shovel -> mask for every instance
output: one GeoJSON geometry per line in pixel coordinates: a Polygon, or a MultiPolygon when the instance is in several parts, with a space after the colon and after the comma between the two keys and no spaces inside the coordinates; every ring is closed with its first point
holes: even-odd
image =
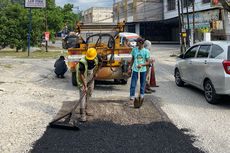
{"type": "MultiPolygon", "coordinates": [[[[141,97],[140,91],[138,97],[135,97],[134,102],[134,108],[140,108],[142,106],[144,99],[142,98],[141,97]]],[[[140,80],[140,73],[141,67],[138,72],[138,77],[140,80]]],[[[140,86],[140,83],[139,84],[140,86]]]]}

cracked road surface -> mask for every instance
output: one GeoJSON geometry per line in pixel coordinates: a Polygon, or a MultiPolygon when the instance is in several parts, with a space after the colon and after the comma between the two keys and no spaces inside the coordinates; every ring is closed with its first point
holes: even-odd
{"type": "MultiPolygon", "coordinates": [[[[123,105],[127,102],[129,93],[129,85],[99,84],[96,85],[94,94],[88,106],[96,113],[93,117],[89,118],[89,122],[85,124],[78,124],[81,130],[76,132],[47,128],[47,125],[55,118],[62,113],[67,112],[79,98],[77,88],[71,85],[71,74],[68,72],[65,79],[60,79],[56,78],[53,72],[53,65],[56,60],[28,59],[22,59],[2,58],[0,66],[2,72],[0,76],[0,123],[1,127],[0,138],[0,153],[28,152],[37,153],[45,152],[49,153],[84,152],[88,153],[97,152],[112,152],[137,153],[141,152],[150,153],[154,152],[159,153],[196,153],[203,152],[192,144],[197,138],[188,134],[188,129],[183,128],[179,129],[169,120],[167,116],[160,108],[161,98],[154,95],[147,95],[142,109],[136,109],[123,105]]],[[[77,108],[76,113],[76,119],[79,113],[77,108]]]]}

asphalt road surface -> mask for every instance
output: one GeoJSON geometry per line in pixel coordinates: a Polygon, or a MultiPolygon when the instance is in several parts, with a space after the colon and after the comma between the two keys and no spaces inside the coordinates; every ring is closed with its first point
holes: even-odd
{"type": "MultiPolygon", "coordinates": [[[[87,152],[85,153],[100,152],[149,153],[197,153],[205,151],[213,153],[215,152],[228,153],[230,149],[229,146],[229,110],[230,106],[228,102],[224,102],[219,105],[211,105],[207,103],[203,97],[202,92],[189,86],[183,88],[179,88],[175,85],[173,75],[173,67],[175,63],[175,57],[170,57],[170,55],[178,53],[178,46],[157,45],[153,45],[153,53],[156,58],[156,73],[157,83],[159,86],[154,94],[146,96],[145,103],[141,109],[136,109],[123,105],[127,102],[129,93],[129,83],[126,85],[114,85],[113,83],[101,84],[96,85],[93,97],[89,106],[95,113],[94,117],[89,118],[89,122],[85,124],[78,124],[81,131],[68,131],[48,128],[47,125],[55,118],[62,113],[70,110],[79,97],[77,89],[71,85],[71,73],[68,72],[65,79],[58,79],[53,72],[54,59],[41,60],[17,59],[6,58],[1,59],[0,67],[3,73],[0,76],[0,123],[1,127],[0,138],[0,153],[6,153],[10,152],[55,153],[87,152]]],[[[76,112],[76,118],[80,112],[76,112]]]]}
{"type": "MultiPolygon", "coordinates": [[[[69,131],[47,128],[41,138],[33,143],[33,148],[29,151],[33,153],[48,152],[79,152],[85,153],[100,152],[111,153],[115,152],[128,153],[138,153],[142,152],[147,153],[190,153],[198,153],[203,151],[193,145],[196,139],[188,129],[182,127],[179,129],[172,123],[170,121],[165,113],[160,109],[161,97],[157,97],[155,94],[146,96],[145,102],[143,106],[140,110],[128,107],[122,104],[127,103],[129,92],[129,82],[127,86],[119,85],[115,85],[111,83],[100,84],[95,87],[94,97],[90,104],[94,111],[95,116],[90,119],[88,123],[82,124],[78,124],[80,131],[69,131]]],[[[63,102],[63,106],[59,111],[59,113],[73,105],[63,102]]],[[[157,91],[162,89],[161,87],[156,89],[157,91]]]]}
{"type": "Polygon", "coordinates": [[[189,129],[190,133],[196,136],[197,140],[194,145],[202,148],[206,151],[212,153],[230,153],[230,129],[229,131],[230,123],[230,97],[228,96],[220,100],[220,104],[216,105],[212,105],[207,103],[203,95],[203,92],[195,88],[188,85],[184,87],[177,87],[174,81],[174,76],[173,76],[175,61],[175,57],[170,57],[170,55],[179,54],[177,46],[163,45],[153,45],[153,49],[152,53],[156,59],[156,72],[157,84],[161,87],[159,87],[154,95],[160,99],[160,105],[163,110],[178,128],[184,128],[189,129]]]}

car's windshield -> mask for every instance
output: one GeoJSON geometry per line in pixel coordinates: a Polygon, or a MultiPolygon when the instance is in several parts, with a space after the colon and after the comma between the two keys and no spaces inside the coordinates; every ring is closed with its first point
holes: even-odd
{"type": "Polygon", "coordinates": [[[131,42],[136,42],[134,41],[138,38],[129,38],[128,41],[131,42]]]}

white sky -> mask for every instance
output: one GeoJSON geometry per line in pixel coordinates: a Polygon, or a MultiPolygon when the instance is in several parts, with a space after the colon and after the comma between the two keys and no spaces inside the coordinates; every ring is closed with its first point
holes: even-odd
{"type": "Polygon", "coordinates": [[[79,7],[80,10],[85,10],[91,7],[112,7],[113,3],[113,0],[56,0],[56,5],[61,6],[63,6],[68,3],[73,4],[74,4],[74,7],[80,6],[79,7]]]}

